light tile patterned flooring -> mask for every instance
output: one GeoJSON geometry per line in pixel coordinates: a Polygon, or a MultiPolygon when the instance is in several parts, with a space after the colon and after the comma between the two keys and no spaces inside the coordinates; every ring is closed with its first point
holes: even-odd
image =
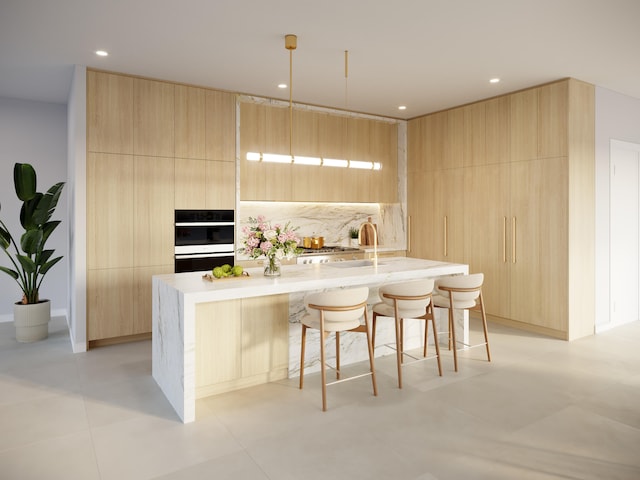
{"type": "Polygon", "coordinates": [[[484,361],[482,348],[461,353],[459,374],[453,372],[451,352],[443,351],[444,377],[438,378],[435,363],[427,362],[404,368],[404,389],[397,389],[393,354],[377,361],[379,396],[373,398],[368,377],[328,388],[329,412],[321,412],[319,374],[308,375],[303,392],[297,389],[297,378],[199,400],[196,423],[182,425],[151,377],[151,342],[144,342],[100,348],[83,354],[71,354],[64,318],[53,319],[48,340],[27,345],[15,343],[12,323],[0,324],[0,478],[4,480],[49,479],[244,479],[258,480],[367,479],[640,479],[640,322],[569,343],[490,324],[493,362],[484,361]]]}

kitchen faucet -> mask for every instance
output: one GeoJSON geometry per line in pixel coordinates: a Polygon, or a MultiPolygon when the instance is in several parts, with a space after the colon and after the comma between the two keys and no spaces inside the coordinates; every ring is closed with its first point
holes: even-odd
{"type": "Polygon", "coordinates": [[[367,221],[362,223],[359,228],[358,235],[358,243],[361,244],[361,236],[363,228],[368,225],[370,226],[373,232],[374,244],[374,252],[373,263],[377,268],[377,259],[378,261],[377,252],[377,248],[378,242],[377,237],[377,233],[376,229],[374,225],[371,221],[371,217],[369,217],[367,221]]]}

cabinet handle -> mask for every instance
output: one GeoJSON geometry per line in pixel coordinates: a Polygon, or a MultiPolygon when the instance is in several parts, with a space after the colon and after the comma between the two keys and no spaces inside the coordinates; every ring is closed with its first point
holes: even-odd
{"type": "Polygon", "coordinates": [[[410,252],[411,252],[411,218],[410,214],[407,218],[407,251],[410,252]]]}
{"type": "Polygon", "coordinates": [[[503,218],[503,247],[502,251],[503,255],[503,263],[506,263],[507,260],[506,255],[506,236],[507,222],[507,218],[505,215],[503,218]]]}
{"type": "Polygon", "coordinates": [[[517,259],[516,254],[516,233],[517,229],[516,222],[516,216],[512,217],[512,263],[516,263],[517,259]]]}
{"type": "Polygon", "coordinates": [[[448,218],[445,214],[443,221],[444,219],[444,239],[443,237],[444,243],[444,257],[448,256],[448,251],[447,247],[448,239],[448,218]]]}

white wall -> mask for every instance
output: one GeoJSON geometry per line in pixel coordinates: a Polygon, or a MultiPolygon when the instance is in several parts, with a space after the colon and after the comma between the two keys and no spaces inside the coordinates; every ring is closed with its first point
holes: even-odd
{"type": "Polygon", "coordinates": [[[67,229],[69,242],[69,249],[68,288],[70,293],[68,299],[68,314],[70,334],[73,350],[77,352],[86,351],[86,192],[86,67],[76,65],[68,100],[68,195],[69,201],[67,229]]]}
{"type": "MultiPolygon", "coordinates": [[[[0,99],[0,216],[14,236],[22,234],[19,219],[20,201],[16,198],[13,182],[13,167],[16,162],[33,164],[38,176],[38,191],[45,191],[54,184],[67,179],[67,105],[4,98],[0,99]]],[[[63,221],[50,238],[47,246],[56,250],[56,254],[64,256],[63,260],[49,272],[42,283],[40,296],[52,300],[52,315],[65,315],[67,307],[67,267],[68,263],[67,250],[67,186],[64,187],[54,218],[63,221]]],[[[13,304],[21,298],[22,294],[17,284],[7,275],[0,271],[0,320],[9,321],[13,319],[13,304]]],[[[11,266],[8,258],[0,251],[0,265],[11,266]]]]}
{"type": "Polygon", "coordinates": [[[601,331],[607,329],[610,323],[609,305],[610,301],[609,261],[610,245],[609,239],[610,225],[610,140],[619,140],[635,143],[640,143],[640,99],[630,97],[596,86],[595,112],[596,116],[595,133],[596,193],[596,306],[596,331],[601,331]]]}

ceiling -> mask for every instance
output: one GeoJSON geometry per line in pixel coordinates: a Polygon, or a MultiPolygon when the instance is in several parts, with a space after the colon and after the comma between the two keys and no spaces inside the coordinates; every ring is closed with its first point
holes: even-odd
{"type": "Polygon", "coordinates": [[[570,76],[640,99],[640,0],[157,0],[0,0],[0,96],[66,104],[74,64],[209,87],[288,100],[290,92],[276,88],[279,82],[289,83],[289,53],[284,46],[284,34],[297,34],[299,47],[293,53],[293,101],[400,118],[408,118],[570,76]],[[349,50],[348,77],[345,81],[344,50],[349,50]],[[111,53],[102,59],[93,52],[101,48],[111,53]],[[488,83],[494,76],[502,79],[497,85],[488,83]],[[406,111],[398,111],[398,105],[407,105],[406,111]]]}

